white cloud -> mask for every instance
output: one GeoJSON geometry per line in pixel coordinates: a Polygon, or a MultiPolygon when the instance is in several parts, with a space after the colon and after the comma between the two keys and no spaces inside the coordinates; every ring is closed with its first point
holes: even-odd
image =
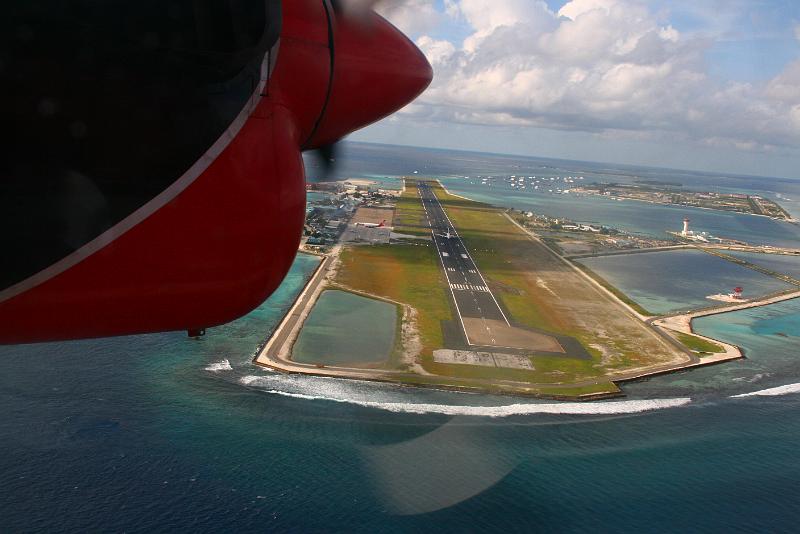
{"type": "Polygon", "coordinates": [[[572,0],[564,5],[559,11],[558,15],[575,20],[580,16],[588,12],[596,10],[602,11],[604,14],[608,14],[616,5],[615,0],[572,0]]]}
{"type": "MultiPolygon", "coordinates": [[[[682,35],[666,21],[662,12],[654,13],[640,0],[571,0],[555,14],[541,0],[446,0],[443,17],[457,17],[472,28],[472,33],[460,44],[423,35],[416,41],[434,66],[435,76],[431,86],[413,108],[413,118],[474,124],[520,125],[611,134],[691,140],[706,146],[728,146],[743,150],[769,150],[781,146],[796,146],[800,141],[800,61],[795,62],[767,84],[722,84],[708,77],[704,54],[711,41],[707,38],[682,35]]],[[[407,0],[394,5],[399,6],[417,5],[419,0],[407,0]]]]}
{"type": "Polygon", "coordinates": [[[424,54],[430,63],[434,68],[449,58],[452,57],[456,50],[455,46],[447,40],[437,40],[425,35],[419,38],[416,42],[417,45],[424,54]]]}
{"type": "Polygon", "coordinates": [[[793,29],[794,31],[794,35],[797,40],[800,41],[800,23],[795,23],[793,29]]]}
{"type": "Polygon", "coordinates": [[[659,37],[666,41],[674,42],[678,42],[680,39],[680,33],[674,28],[670,25],[664,27],[659,30],[659,37]]]}
{"type": "Polygon", "coordinates": [[[482,41],[498,29],[525,25],[533,34],[551,30],[555,25],[554,15],[548,8],[545,2],[541,0],[452,0],[448,10],[448,14],[460,17],[467,21],[475,31],[463,43],[464,50],[474,52],[482,41]]]}
{"type": "MultiPolygon", "coordinates": [[[[708,75],[705,52],[712,42],[706,37],[678,33],[663,12],[655,13],[641,0],[571,0],[555,14],[541,0],[446,0],[442,17],[456,17],[469,25],[473,32],[460,44],[423,35],[416,42],[429,58],[435,69],[435,81],[412,109],[415,120],[426,117],[430,120],[476,124],[521,125],[596,133],[689,141],[706,146],[727,146],[742,150],[766,150],[800,144],[800,60],[792,64],[767,84],[720,83],[708,75]]],[[[408,0],[398,5],[411,5],[418,0],[408,0]]]]}
{"type": "Polygon", "coordinates": [[[430,0],[403,0],[401,1],[390,1],[378,3],[375,7],[377,12],[390,21],[402,31],[409,35],[414,35],[431,31],[440,21],[441,15],[435,8],[433,4],[430,0]]]}

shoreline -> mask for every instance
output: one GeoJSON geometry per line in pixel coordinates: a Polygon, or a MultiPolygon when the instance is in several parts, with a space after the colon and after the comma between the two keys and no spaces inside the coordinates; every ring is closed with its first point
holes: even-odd
{"type": "MultiPolygon", "coordinates": [[[[621,392],[592,393],[581,395],[568,395],[546,394],[509,387],[523,384],[500,382],[496,384],[450,384],[443,382],[418,382],[410,379],[429,377],[436,380],[437,375],[424,375],[406,371],[383,369],[371,369],[300,363],[291,360],[291,351],[305,321],[322,293],[329,285],[322,283],[331,272],[334,259],[331,255],[326,255],[286,313],[267,341],[252,360],[256,365],[287,374],[302,374],[315,376],[386,383],[406,388],[420,388],[478,394],[489,394],[566,401],[582,401],[608,399],[624,396],[621,392]]],[[[382,297],[352,290],[334,283],[334,287],[370,298],[374,298],[406,307],[407,305],[382,297]]],[[[578,384],[548,384],[543,386],[552,389],[573,389],[578,384]]],[[[536,388],[537,384],[527,384],[531,390],[536,388]]],[[[584,385],[598,382],[590,381],[584,385]]]]}
{"type": "MultiPolygon", "coordinates": [[[[633,201],[656,205],[680,207],[691,209],[699,209],[723,213],[743,215],[749,215],[768,218],[777,222],[785,222],[796,226],[800,225],[800,219],[792,217],[784,219],[772,217],[767,215],[753,213],[728,210],[723,210],[712,208],[666,203],[640,199],[630,198],[622,198],[623,201],[633,201]]],[[[461,195],[453,193],[443,184],[439,178],[436,178],[436,181],[448,195],[478,203],[485,204],[501,209],[509,209],[482,201],[478,201],[474,199],[461,195]]],[[[581,193],[587,196],[597,197],[610,200],[609,197],[597,194],[587,193],[581,193]]],[[[771,246],[769,245],[751,245],[754,246],[771,246]]],[[[784,247],[774,247],[777,248],[786,248],[784,247]]]]}
{"type": "MultiPolygon", "coordinates": [[[[795,299],[800,298],[800,290],[791,290],[782,293],[744,302],[732,304],[727,306],[721,306],[696,310],[685,313],[664,316],[651,319],[652,323],[662,323],[664,327],[685,333],[689,333],[700,337],[704,337],[693,331],[692,323],[694,319],[744,310],[753,308],[766,306],[795,299]]],[[[713,341],[719,343],[718,339],[713,341]]]]}
{"type": "MultiPolygon", "coordinates": [[[[440,186],[444,191],[446,193],[451,196],[459,198],[465,200],[482,204],[487,204],[484,202],[476,201],[476,200],[469,198],[465,196],[456,194],[449,191],[439,178],[434,179],[440,186]]],[[[498,209],[503,209],[502,207],[498,209]]]]}
{"type": "MultiPolygon", "coordinates": [[[[269,338],[253,359],[254,364],[281,372],[389,383],[398,386],[489,394],[496,394],[568,401],[585,401],[624,396],[624,392],[605,392],[574,395],[559,395],[558,390],[577,389],[601,383],[599,379],[557,384],[549,383],[537,384],[512,381],[470,381],[459,384],[459,379],[421,373],[417,370],[370,369],[298,363],[291,360],[292,349],[308,316],[324,290],[334,286],[349,292],[347,287],[333,281],[342,244],[337,244],[329,255],[325,255],[318,266],[269,338]]],[[[646,316],[637,311],[576,266],[573,262],[550,249],[560,260],[576,271],[594,287],[611,298],[628,313],[644,324],[657,335],[677,348],[686,356],[682,361],[610,372],[605,378],[616,386],[627,382],[743,358],[744,354],[738,346],[695,333],[692,327],[692,318],[731,312],[770,304],[800,297],[800,291],[779,295],[756,301],[693,311],[679,316],[646,316]],[[675,337],[676,332],[690,334],[722,346],[724,353],[698,354],[681,344],[675,337]]],[[[530,238],[542,242],[537,236],[523,227],[506,213],[502,214],[530,238]]],[[[452,195],[437,178],[438,183],[447,194],[473,202],[478,202],[460,195],[452,195]]],[[[362,296],[388,301],[384,297],[356,292],[362,296]]],[[[405,304],[390,301],[406,308],[405,304]]]]}
{"type": "Polygon", "coordinates": [[[705,364],[712,364],[745,358],[744,351],[738,346],[729,344],[718,339],[698,333],[694,330],[693,322],[696,318],[712,316],[765,306],[800,298],[800,289],[779,295],[775,295],[760,299],[732,305],[698,310],[687,313],[652,319],[650,324],[661,329],[691,335],[720,346],[725,349],[725,353],[719,353],[702,356],[701,360],[705,364]],[[740,356],[735,358],[730,351],[730,347],[734,347],[740,356]]]}
{"type": "Polygon", "coordinates": [[[588,258],[662,252],[668,252],[678,250],[689,250],[691,249],[704,251],[708,250],[735,252],[779,256],[800,257],[800,249],[778,248],[773,247],[765,248],[760,248],[760,246],[745,246],[714,244],[705,244],[683,243],[674,245],[646,248],[601,251],[564,255],[564,257],[570,260],[578,260],[588,258]]]}
{"type": "Polygon", "coordinates": [[[671,206],[681,208],[697,209],[713,211],[722,213],[726,213],[764,217],[776,221],[781,221],[796,225],[800,224],[800,220],[793,217],[783,207],[776,203],[790,217],[784,218],[780,218],[762,214],[732,210],[727,210],[698,206],[679,204],[634,198],[613,196],[615,197],[602,195],[602,194],[587,192],[584,191],[576,194],[604,198],[611,200],[643,202],[656,205],[671,206]]]}
{"type": "MultiPolygon", "coordinates": [[[[800,249],[770,245],[754,245],[750,244],[738,245],[714,243],[699,244],[679,241],[674,245],[644,249],[639,249],[615,251],[604,253],[598,253],[571,255],[564,255],[567,260],[579,259],[583,257],[591,257],[611,255],[667,251],[672,249],[687,248],[699,248],[703,246],[714,249],[764,254],[772,254],[793,256],[800,255],[800,249]]],[[[480,201],[451,192],[439,178],[434,179],[448,195],[473,202],[490,206],[505,211],[517,209],[499,206],[484,201],[480,201]]],[[[747,215],[749,213],[713,209],[704,207],[684,206],[693,209],[702,209],[724,213],[747,215]]],[[[800,225],[800,219],[778,219],[764,215],[756,214],[749,214],[797,225],[800,225]]],[[[646,203],[670,206],[674,204],[661,203],[638,199],[624,199],[646,203]]],[[[608,198],[601,195],[587,195],[602,198],[608,198]]],[[[623,233],[629,231],[622,228],[623,233]]]]}
{"type": "MultiPolygon", "coordinates": [[[[569,260],[553,251],[554,254],[576,271],[597,289],[608,296],[620,305],[629,313],[650,327],[658,334],[683,351],[689,357],[688,361],[677,364],[666,364],[659,366],[621,371],[617,374],[611,373],[608,378],[617,384],[680,371],[709,364],[731,361],[744,358],[744,354],[738,346],[717,340],[712,340],[726,349],[722,355],[715,358],[698,356],[679,342],[660,325],[654,323],[659,317],[649,317],[640,313],[569,260]]],[[[550,247],[531,232],[520,225],[505,212],[506,217],[532,239],[536,239],[549,249],[550,247]]],[[[692,332],[689,333],[708,340],[712,339],[692,332]]]]}
{"type": "MultiPolygon", "coordinates": [[[[270,360],[266,355],[271,351],[275,350],[275,346],[284,334],[284,330],[289,329],[286,335],[290,336],[294,333],[299,333],[296,323],[300,319],[303,312],[308,313],[316,300],[314,294],[322,281],[320,277],[328,272],[328,267],[330,263],[330,255],[321,255],[322,259],[311,276],[305,284],[303,288],[289,307],[283,317],[259,351],[253,361],[258,364],[262,364],[262,358],[266,361],[270,360]],[[298,310],[305,298],[306,304],[303,310],[298,310]],[[311,301],[311,306],[307,305],[311,301]]],[[[278,351],[282,351],[285,339],[278,351]]],[[[294,338],[290,343],[294,344],[294,338]]]]}

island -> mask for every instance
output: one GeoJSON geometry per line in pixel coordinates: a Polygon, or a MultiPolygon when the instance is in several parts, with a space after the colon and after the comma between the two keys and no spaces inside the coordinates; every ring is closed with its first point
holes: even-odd
{"type": "MultiPolygon", "coordinates": [[[[438,181],[405,177],[402,191],[388,191],[366,184],[338,183],[337,195],[329,210],[337,219],[324,218],[312,208],[305,248],[322,256],[318,269],[256,357],[255,363],[285,372],[381,381],[408,385],[565,399],[594,399],[622,395],[621,383],[664,373],[742,358],[739,347],[700,335],[691,326],[692,317],[761,304],[757,301],[717,303],[700,312],[660,316],[650,313],[578,261],[581,236],[608,244],[608,253],[635,253],[642,249],[697,246],[666,240],[629,240],[610,230],[573,228],[526,213],[495,207],[451,194],[438,181]],[[561,235],[539,233],[545,228],[561,235]]],[[[796,290],[770,296],[770,302],[800,296],[796,290]]]]}
{"type": "Polygon", "coordinates": [[[580,194],[600,195],[616,199],[635,200],[663,204],[684,206],[765,216],[780,220],[794,221],[791,215],[776,202],[758,195],[752,195],[741,193],[729,193],[693,191],[681,188],[679,184],[674,184],[667,182],[650,181],[630,184],[596,182],[573,188],[569,192],[580,194]]]}

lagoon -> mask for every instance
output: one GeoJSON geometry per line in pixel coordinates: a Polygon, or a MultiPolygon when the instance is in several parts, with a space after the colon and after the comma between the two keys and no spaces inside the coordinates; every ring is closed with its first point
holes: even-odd
{"type": "Polygon", "coordinates": [[[745,359],[719,365],[695,369],[687,373],[681,373],[653,378],[645,382],[625,384],[624,389],[630,396],[647,395],[687,395],[699,400],[709,399],[715,402],[735,395],[793,384],[800,383],[800,298],[766,306],[694,319],[693,328],[701,334],[735,344],[744,350],[745,359]]]}
{"type": "Polygon", "coordinates": [[[788,275],[796,279],[800,279],[800,256],[796,256],[773,254],[768,254],[744,252],[726,251],[725,253],[737,258],[739,258],[758,266],[766,268],[779,273],[788,275]]]}
{"type": "Polygon", "coordinates": [[[461,178],[442,178],[442,183],[452,192],[475,200],[500,206],[532,211],[539,214],[570,219],[578,222],[598,224],[663,239],[670,238],[666,231],[680,231],[684,217],[691,218],[691,229],[720,237],[739,240],[754,244],[764,244],[782,247],[800,247],[800,226],[759,216],[680,206],[662,205],[630,200],[620,201],[598,196],[579,196],[572,194],[563,195],[511,189],[502,180],[492,186],[485,185],[461,178]]]}
{"type": "Polygon", "coordinates": [[[338,290],[325,290],[312,310],[302,329],[299,337],[293,349],[292,361],[304,363],[331,365],[385,364],[389,359],[394,347],[397,322],[397,307],[393,304],[338,290]]]}
{"type": "Polygon", "coordinates": [[[744,286],[746,298],[754,297],[789,289],[795,286],[698,250],[676,250],[665,252],[656,252],[587,258],[579,260],[649,311],[656,314],[663,314],[697,308],[709,307],[719,303],[705,298],[710,295],[729,292],[736,286],[744,286]]]}
{"type": "MultiPolygon", "coordinates": [[[[4,489],[0,509],[4,531],[142,531],[331,532],[562,531],[665,532],[796,532],[800,509],[797,497],[797,437],[800,433],[800,395],[730,399],[731,395],[800,383],[799,299],[761,308],[700,319],[694,325],[704,334],[743,346],[747,359],[624,385],[627,400],[591,403],[558,403],[564,414],[545,411],[553,402],[478,395],[271,372],[250,363],[259,344],[275,328],[317,265],[317,257],[299,255],[283,286],[259,308],[233,323],[208,329],[205,338],[189,339],[181,332],[71,342],[0,347],[0,389],[4,408],[0,423],[0,482],[4,489]],[[657,402],[691,396],[691,403],[665,408],[657,402]],[[500,416],[481,416],[485,407],[496,408],[500,416]],[[628,406],[642,407],[640,414],[626,411],[628,406]]],[[[508,169],[517,159],[461,154],[458,167],[446,152],[414,159],[405,148],[372,146],[352,171],[408,173],[436,165],[439,172],[474,173],[461,167],[508,169]]],[[[782,184],[762,178],[763,185],[777,188],[782,184]]]]}

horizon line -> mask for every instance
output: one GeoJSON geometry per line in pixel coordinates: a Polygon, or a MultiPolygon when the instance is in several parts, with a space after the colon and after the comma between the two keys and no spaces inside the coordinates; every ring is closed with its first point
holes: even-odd
{"type": "Polygon", "coordinates": [[[437,147],[433,146],[423,146],[407,144],[387,143],[383,142],[345,139],[341,142],[347,143],[377,145],[381,146],[411,148],[426,150],[447,151],[498,156],[516,157],[528,159],[534,159],[596,164],[625,166],[629,167],[683,172],[723,177],[740,178],[770,179],[787,182],[800,182],[800,177],[794,178],[782,176],[744,174],[738,174],[720,171],[700,170],[672,167],[665,167],[654,165],[647,165],[628,163],[563,158],[548,156],[536,156],[523,154],[496,152],[481,150],[437,147]]]}

